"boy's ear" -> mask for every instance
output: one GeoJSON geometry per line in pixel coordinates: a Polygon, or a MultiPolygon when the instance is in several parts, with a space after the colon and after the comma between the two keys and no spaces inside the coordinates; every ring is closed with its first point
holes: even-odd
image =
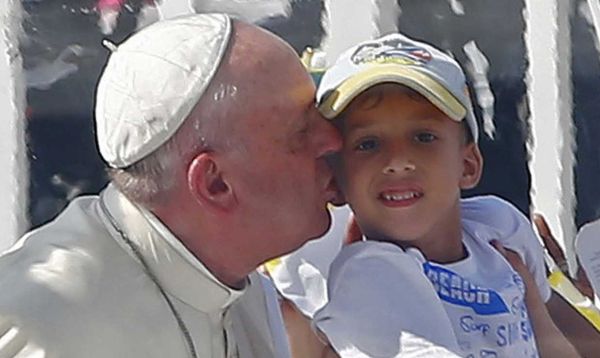
{"type": "Polygon", "coordinates": [[[477,185],[481,177],[483,168],[483,158],[478,146],[476,143],[470,143],[463,147],[463,171],[460,182],[460,188],[463,190],[467,189],[471,189],[477,185]]]}
{"type": "Polygon", "coordinates": [[[196,155],[188,166],[187,171],[187,177],[188,189],[197,203],[205,207],[221,210],[229,210],[237,203],[233,188],[229,182],[224,178],[219,162],[213,153],[207,152],[196,155]]]}

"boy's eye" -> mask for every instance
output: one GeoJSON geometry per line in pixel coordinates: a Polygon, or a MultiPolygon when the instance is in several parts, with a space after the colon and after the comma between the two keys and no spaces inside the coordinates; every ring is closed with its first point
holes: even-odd
{"type": "Polygon", "coordinates": [[[376,149],[378,146],[378,142],[376,139],[370,138],[368,139],[364,139],[359,141],[357,145],[355,146],[355,150],[360,151],[368,151],[376,149]]]}
{"type": "Polygon", "coordinates": [[[433,142],[433,141],[437,139],[437,138],[434,134],[427,132],[421,132],[423,133],[418,133],[415,137],[415,138],[418,142],[427,143],[433,142]]]}

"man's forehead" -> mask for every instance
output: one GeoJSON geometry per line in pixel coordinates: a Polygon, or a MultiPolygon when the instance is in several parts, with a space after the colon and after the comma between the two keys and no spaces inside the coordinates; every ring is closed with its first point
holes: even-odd
{"type": "Polygon", "coordinates": [[[315,106],[315,95],[316,89],[309,75],[302,68],[300,73],[284,73],[278,81],[276,75],[265,79],[266,83],[264,96],[263,100],[279,107],[286,108],[290,110],[301,107],[315,106]]]}

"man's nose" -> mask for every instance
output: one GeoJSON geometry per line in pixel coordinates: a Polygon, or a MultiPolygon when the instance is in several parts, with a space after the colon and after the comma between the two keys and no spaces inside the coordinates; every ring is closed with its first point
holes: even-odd
{"type": "Polygon", "coordinates": [[[318,119],[320,124],[317,128],[317,133],[315,133],[315,145],[317,149],[317,157],[327,156],[328,155],[333,154],[341,150],[342,146],[342,138],[340,132],[333,125],[330,121],[322,117],[318,119]]]}

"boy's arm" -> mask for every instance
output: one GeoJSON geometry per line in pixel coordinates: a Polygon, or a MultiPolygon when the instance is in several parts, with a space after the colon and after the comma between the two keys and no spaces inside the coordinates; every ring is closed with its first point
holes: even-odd
{"type": "Polygon", "coordinates": [[[440,300],[416,259],[396,246],[388,243],[368,241],[351,244],[343,248],[331,267],[328,282],[329,303],[315,314],[314,325],[323,334],[340,357],[423,357],[427,356],[446,357],[457,357],[458,348],[452,327],[440,300]]]}

